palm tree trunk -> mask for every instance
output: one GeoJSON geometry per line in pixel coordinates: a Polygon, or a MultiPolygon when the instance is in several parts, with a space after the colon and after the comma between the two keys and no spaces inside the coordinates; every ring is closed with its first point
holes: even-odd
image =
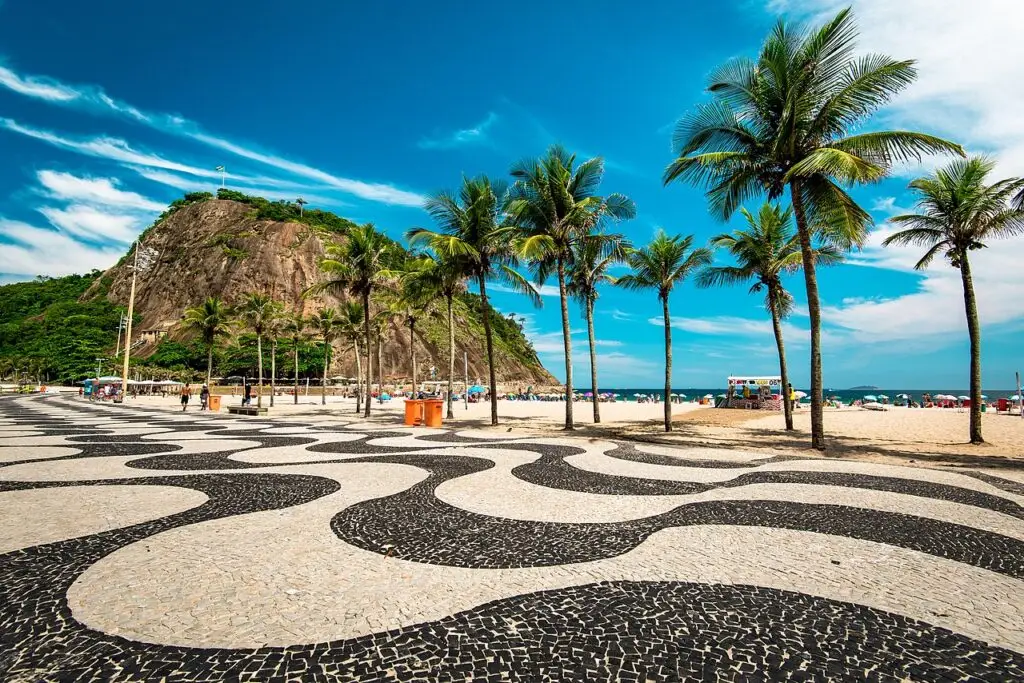
{"type": "Polygon", "coordinates": [[[960,269],[963,285],[967,321],[969,334],[971,359],[970,364],[970,395],[971,399],[970,414],[970,443],[975,444],[985,443],[982,435],[981,412],[981,334],[976,300],[967,252],[963,251],[959,256],[960,269]]]}
{"type": "Polygon", "coordinates": [[[571,342],[568,309],[568,299],[565,284],[565,268],[563,259],[559,257],[557,261],[557,273],[559,288],[565,360],[566,380],[565,386],[566,398],[566,410],[564,430],[574,430],[573,407],[573,388],[571,342]]]}
{"type": "Polygon", "coordinates": [[[810,381],[811,403],[811,447],[824,452],[825,448],[823,412],[822,362],[820,342],[821,315],[813,249],[810,230],[805,213],[800,187],[798,181],[791,181],[790,186],[791,197],[800,243],[810,325],[810,346],[811,356],[810,381]]]}
{"type": "Polygon", "coordinates": [[[415,350],[414,346],[415,342],[414,330],[415,322],[415,318],[410,318],[410,344],[411,366],[412,390],[414,398],[417,390],[417,367],[415,350]]]}
{"type": "Polygon", "coordinates": [[[489,307],[485,285],[485,277],[481,275],[479,278],[479,285],[481,298],[483,322],[485,334],[489,374],[492,425],[498,425],[498,416],[496,386],[496,379],[494,363],[492,334],[491,330],[489,314],[489,307]]]}
{"type": "Polygon", "coordinates": [[[665,372],[664,409],[665,431],[672,432],[672,412],[671,403],[669,399],[671,391],[672,361],[672,337],[670,321],[669,300],[668,291],[662,296],[665,333],[665,372]]]}
{"type": "Polygon", "coordinates": [[[274,400],[276,389],[276,354],[277,340],[275,336],[272,340],[271,376],[270,380],[271,386],[270,407],[274,407],[274,400]]]}
{"type": "Polygon", "coordinates": [[[326,405],[326,381],[328,373],[330,353],[331,344],[325,335],[324,342],[325,345],[324,350],[324,367],[321,388],[321,401],[322,405],[326,405]]]}
{"type": "Polygon", "coordinates": [[[371,335],[369,290],[363,293],[364,327],[366,350],[366,389],[364,412],[364,417],[369,418],[371,410],[372,367],[371,354],[371,346],[372,342],[371,335]]]}
{"type": "Polygon", "coordinates": [[[588,299],[586,312],[587,318],[589,343],[590,361],[590,365],[592,381],[593,407],[593,420],[595,424],[600,422],[599,398],[597,368],[595,345],[595,338],[593,316],[594,303],[592,299],[588,299]]]}
{"type": "Polygon", "coordinates": [[[298,339],[293,339],[294,343],[294,387],[293,391],[294,397],[294,404],[298,405],[299,379],[298,380],[299,373],[299,343],[298,339]]]}
{"type": "Polygon", "coordinates": [[[778,291],[775,285],[769,284],[769,304],[771,308],[773,327],[779,358],[781,385],[780,391],[783,403],[785,426],[786,430],[794,430],[788,377],[788,373],[781,322],[778,310],[778,291]]]}
{"type": "Polygon", "coordinates": [[[259,391],[257,399],[257,407],[262,408],[263,372],[262,341],[262,334],[257,334],[258,354],[258,385],[259,391]]]}
{"type": "Polygon", "coordinates": [[[353,337],[354,350],[356,358],[357,370],[356,412],[357,416],[361,412],[362,400],[362,386],[363,378],[358,336],[353,337]]]}
{"type": "Polygon", "coordinates": [[[378,400],[384,392],[383,388],[385,375],[383,365],[383,344],[384,332],[382,329],[378,334],[376,342],[377,356],[378,389],[378,400]]]}
{"type": "Polygon", "coordinates": [[[454,419],[452,394],[453,388],[453,379],[455,359],[455,346],[453,316],[453,296],[449,293],[446,297],[448,313],[449,349],[449,355],[447,389],[447,414],[446,419],[454,419]]]}
{"type": "Polygon", "coordinates": [[[213,345],[212,341],[208,346],[207,381],[207,385],[208,389],[212,387],[212,367],[213,345]]]}

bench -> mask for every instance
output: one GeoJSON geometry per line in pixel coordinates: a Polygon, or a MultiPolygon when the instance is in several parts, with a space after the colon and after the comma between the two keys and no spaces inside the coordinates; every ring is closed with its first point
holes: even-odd
{"type": "Polygon", "coordinates": [[[256,416],[267,413],[267,408],[260,408],[256,406],[248,405],[234,405],[226,407],[229,414],[256,416]]]}

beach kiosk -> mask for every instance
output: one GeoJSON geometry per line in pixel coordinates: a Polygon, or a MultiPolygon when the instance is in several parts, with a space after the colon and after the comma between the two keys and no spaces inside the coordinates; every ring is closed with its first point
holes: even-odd
{"type": "Polygon", "coordinates": [[[732,408],[782,410],[782,393],[785,387],[782,387],[781,376],[745,376],[731,376],[727,378],[728,387],[726,396],[719,407],[732,408]]]}

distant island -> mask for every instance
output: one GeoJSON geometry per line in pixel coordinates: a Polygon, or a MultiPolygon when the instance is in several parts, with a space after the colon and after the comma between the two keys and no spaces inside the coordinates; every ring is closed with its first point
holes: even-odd
{"type": "Polygon", "coordinates": [[[870,385],[862,385],[860,386],[855,386],[850,388],[849,391],[879,390],[881,388],[876,386],[870,385]]]}

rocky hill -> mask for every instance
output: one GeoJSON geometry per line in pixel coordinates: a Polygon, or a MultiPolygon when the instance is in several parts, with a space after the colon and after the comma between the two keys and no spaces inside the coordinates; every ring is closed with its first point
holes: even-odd
{"type": "MultiPolygon", "coordinates": [[[[205,197],[188,202],[178,201],[141,239],[141,264],[135,299],[136,321],[132,338],[149,340],[132,352],[141,359],[154,352],[159,339],[184,340],[190,336],[180,326],[183,310],[213,295],[230,303],[253,291],[266,292],[307,316],[326,306],[338,306],[344,299],[330,294],[308,299],[301,294],[322,277],[318,266],[327,240],[343,240],[345,220],[323,213],[342,225],[320,226],[286,220],[267,220],[251,203],[205,197]]],[[[496,367],[499,381],[524,381],[539,384],[555,383],[518,327],[502,316],[495,325],[496,367]]],[[[457,377],[462,375],[462,352],[467,352],[471,379],[486,377],[486,352],[478,298],[468,295],[456,303],[457,377]]],[[[444,315],[418,322],[415,342],[421,378],[432,364],[437,367],[439,378],[447,366],[447,330],[444,315]]],[[[395,321],[384,345],[384,369],[387,378],[409,377],[409,330],[395,321]]],[[[125,307],[129,297],[132,253],[108,271],[83,298],[95,295],[102,285],[109,301],[125,307]]],[[[332,374],[355,376],[355,360],[351,348],[339,344],[332,374]]]]}

